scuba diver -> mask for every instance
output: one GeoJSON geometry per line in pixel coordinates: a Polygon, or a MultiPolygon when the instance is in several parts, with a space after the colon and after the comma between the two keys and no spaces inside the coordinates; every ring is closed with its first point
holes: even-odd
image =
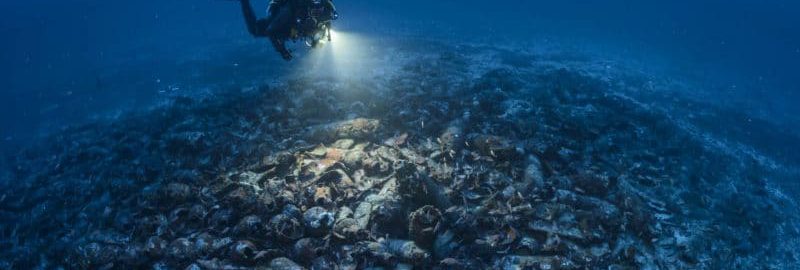
{"type": "MultiPolygon", "coordinates": [[[[274,47],[285,61],[289,61],[293,58],[292,54],[286,47],[285,42],[291,39],[295,40],[301,37],[314,35],[314,32],[321,30],[325,31],[329,31],[330,21],[338,19],[338,14],[331,0],[271,0],[267,10],[268,14],[267,18],[257,19],[249,0],[239,0],[241,4],[243,15],[248,31],[255,37],[268,37],[274,47]],[[319,29],[318,21],[326,22],[323,29],[319,29]]],[[[315,46],[318,39],[309,44],[309,46],[315,46]]]]}

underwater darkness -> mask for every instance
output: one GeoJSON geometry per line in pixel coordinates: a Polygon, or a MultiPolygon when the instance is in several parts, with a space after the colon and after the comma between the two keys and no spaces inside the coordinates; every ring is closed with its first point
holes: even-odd
{"type": "MultiPolygon", "coordinates": [[[[289,42],[296,59],[285,63],[265,39],[249,36],[237,1],[218,0],[124,1],[70,0],[0,1],[0,241],[0,269],[384,269],[800,269],[800,113],[800,1],[767,1],[622,1],[333,0],[342,18],[334,22],[332,42],[315,49],[289,42]]],[[[251,0],[259,17],[266,16],[267,0],[251,0]]]]}
{"type": "MultiPolygon", "coordinates": [[[[645,68],[663,68],[702,84],[702,91],[719,92],[719,101],[725,103],[740,99],[759,103],[757,110],[770,110],[770,117],[783,124],[797,125],[795,101],[798,97],[797,66],[800,61],[800,20],[796,15],[800,5],[791,1],[754,2],[750,1],[505,1],[494,3],[479,1],[341,1],[337,2],[346,16],[337,26],[378,38],[405,35],[434,39],[471,40],[494,44],[521,42],[587,50],[596,49],[607,55],[621,55],[639,63],[645,68]]],[[[6,41],[1,46],[0,55],[3,65],[2,119],[4,147],[28,142],[30,137],[93,116],[102,115],[120,108],[137,108],[152,102],[156,86],[143,82],[173,71],[168,66],[206,51],[237,42],[260,43],[264,40],[249,40],[235,4],[224,1],[129,1],[116,3],[99,1],[39,1],[3,1],[0,31],[6,41]],[[138,81],[136,88],[126,82],[116,83],[117,77],[138,81]]],[[[265,3],[254,1],[257,10],[262,11],[265,3]]]]}

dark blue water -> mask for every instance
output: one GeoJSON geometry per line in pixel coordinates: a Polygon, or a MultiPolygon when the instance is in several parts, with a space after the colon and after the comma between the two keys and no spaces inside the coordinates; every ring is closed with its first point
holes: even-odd
{"type": "MultiPolygon", "coordinates": [[[[527,42],[538,43],[563,42],[564,46],[597,47],[612,53],[626,53],[650,66],[664,66],[705,84],[705,90],[718,92],[721,103],[736,96],[761,102],[777,117],[790,117],[797,113],[791,101],[798,100],[798,82],[796,78],[800,57],[800,20],[796,15],[800,8],[797,3],[786,1],[755,2],[743,1],[672,1],[666,2],[632,1],[503,1],[488,3],[481,1],[338,1],[343,14],[342,26],[375,37],[412,34],[421,37],[460,40],[480,40],[488,43],[527,42]]],[[[2,63],[2,137],[16,144],[35,134],[115,109],[119,104],[151,99],[154,86],[145,83],[139,87],[126,87],[106,78],[113,76],[134,77],[136,81],[152,80],[162,74],[173,72],[167,66],[224,43],[248,41],[236,4],[226,1],[130,1],[116,2],[90,1],[4,1],[0,33],[5,38],[0,51],[2,63]]],[[[259,11],[264,11],[265,1],[253,1],[259,11]]]]}
{"type": "MultiPolygon", "coordinates": [[[[435,3],[375,1],[368,4],[344,1],[339,4],[348,15],[348,26],[361,31],[384,28],[442,37],[444,28],[466,37],[513,38],[549,37],[574,39],[584,37],[600,42],[615,42],[630,47],[658,48],[662,53],[683,53],[685,60],[696,60],[736,68],[769,78],[778,77],[789,82],[791,63],[798,58],[797,21],[794,15],[798,8],[794,3],[783,1],[756,4],[748,1],[720,1],[655,3],[619,1],[592,2],[576,1],[562,1],[558,3],[532,3],[524,1],[510,1],[493,4],[464,1],[439,1],[435,3]]],[[[184,42],[200,43],[227,37],[221,32],[238,32],[235,23],[238,15],[234,6],[224,1],[203,1],[159,3],[95,3],[91,1],[76,1],[53,3],[40,1],[28,3],[10,2],[3,4],[5,13],[3,28],[7,36],[18,41],[5,51],[4,59],[38,65],[47,57],[83,59],[98,55],[105,51],[116,51],[147,45],[170,49],[184,42]]]]}
{"type": "MultiPolygon", "coordinates": [[[[253,39],[245,28],[238,1],[208,0],[137,1],[35,0],[0,1],[0,188],[0,268],[184,268],[189,265],[211,269],[214,263],[262,267],[275,257],[288,257],[306,267],[319,266],[274,234],[239,232],[251,209],[266,223],[274,217],[286,218],[319,204],[302,181],[331,180],[295,158],[318,159],[320,171],[339,169],[355,179],[387,179],[407,173],[393,154],[417,166],[417,174],[399,178],[419,181],[421,187],[400,190],[402,217],[389,223],[408,224],[424,211],[443,224],[434,237],[438,242],[455,232],[459,240],[449,252],[423,246],[429,239],[411,239],[432,257],[417,261],[391,247],[403,239],[418,237],[412,229],[375,227],[354,238],[346,237],[319,255],[340,265],[393,267],[399,262],[427,269],[457,262],[467,268],[545,267],[554,258],[586,267],[660,269],[791,269],[799,264],[800,215],[795,210],[800,184],[800,2],[773,0],[642,1],[420,0],[334,0],[340,14],[332,44],[317,50],[293,43],[296,59],[285,63],[265,39],[253,39]],[[225,248],[194,253],[176,248],[201,236],[252,241],[266,257],[256,260],[225,248]],[[372,134],[332,134],[338,141],[308,136],[358,117],[379,118],[390,125],[372,134]],[[352,251],[346,243],[356,238],[389,250],[391,261],[375,250],[359,250],[367,263],[355,263],[331,255],[334,248],[352,251]],[[270,190],[276,177],[285,184],[264,213],[245,207],[270,190]],[[276,168],[294,168],[297,175],[274,177],[276,168]],[[363,151],[356,166],[342,150],[363,151]],[[193,214],[199,204],[203,214],[198,222],[182,219],[193,214]],[[536,188],[516,191],[522,178],[536,188]],[[550,210],[564,215],[550,227],[550,210]],[[151,250],[163,241],[168,249],[151,250]],[[417,204],[429,201],[435,211],[417,204]],[[155,224],[168,218],[173,225],[155,224]]],[[[342,212],[341,203],[355,210],[377,186],[354,197],[326,203],[326,210],[342,212]]],[[[267,0],[252,0],[259,17],[266,16],[267,0]]],[[[344,187],[336,187],[332,196],[345,196],[344,187]]],[[[322,237],[306,231],[312,242],[322,237]]]]}

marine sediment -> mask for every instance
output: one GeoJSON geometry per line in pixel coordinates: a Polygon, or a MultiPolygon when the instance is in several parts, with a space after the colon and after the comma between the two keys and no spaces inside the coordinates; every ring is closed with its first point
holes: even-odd
{"type": "Polygon", "coordinates": [[[111,121],[69,128],[10,159],[0,193],[0,269],[42,268],[93,269],[360,269],[368,268],[469,269],[747,269],[762,268],[787,269],[798,265],[798,224],[794,202],[779,193],[770,181],[795,177],[749,153],[709,143],[709,139],[661,103],[645,103],[637,97],[648,94],[628,78],[614,79],[573,66],[590,66],[589,60],[559,60],[555,56],[519,57],[531,63],[503,62],[509,52],[490,48],[437,46],[435,50],[408,61],[390,75],[345,82],[309,76],[289,79],[275,86],[260,85],[248,91],[231,91],[202,99],[176,98],[166,105],[111,121]]]}

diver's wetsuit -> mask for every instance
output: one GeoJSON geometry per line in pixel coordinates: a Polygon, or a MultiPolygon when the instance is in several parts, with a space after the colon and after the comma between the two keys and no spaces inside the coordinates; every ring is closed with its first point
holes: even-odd
{"type": "Polygon", "coordinates": [[[267,18],[257,19],[255,13],[249,0],[241,0],[241,4],[244,18],[249,32],[256,37],[268,37],[277,51],[287,60],[291,60],[291,55],[284,45],[284,40],[288,39],[290,32],[290,26],[293,15],[290,5],[285,4],[286,0],[280,1],[273,1],[270,3],[269,14],[267,18]]]}
{"type": "MultiPolygon", "coordinates": [[[[291,34],[291,23],[298,18],[304,16],[303,12],[308,12],[312,5],[310,0],[272,0],[269,5],[268,14],[267,18],[258,19],[249,0],[240,0],[245,21],[249,32],[256,37],[268,37],[275,48],[285,60],[291,60],[292,56],[285,46],[285,40],[289,39],[291,34]]],[[[335,13],[335,8],[331,0],[323,0],[323,5],[331,11],[335,13]]]]}

